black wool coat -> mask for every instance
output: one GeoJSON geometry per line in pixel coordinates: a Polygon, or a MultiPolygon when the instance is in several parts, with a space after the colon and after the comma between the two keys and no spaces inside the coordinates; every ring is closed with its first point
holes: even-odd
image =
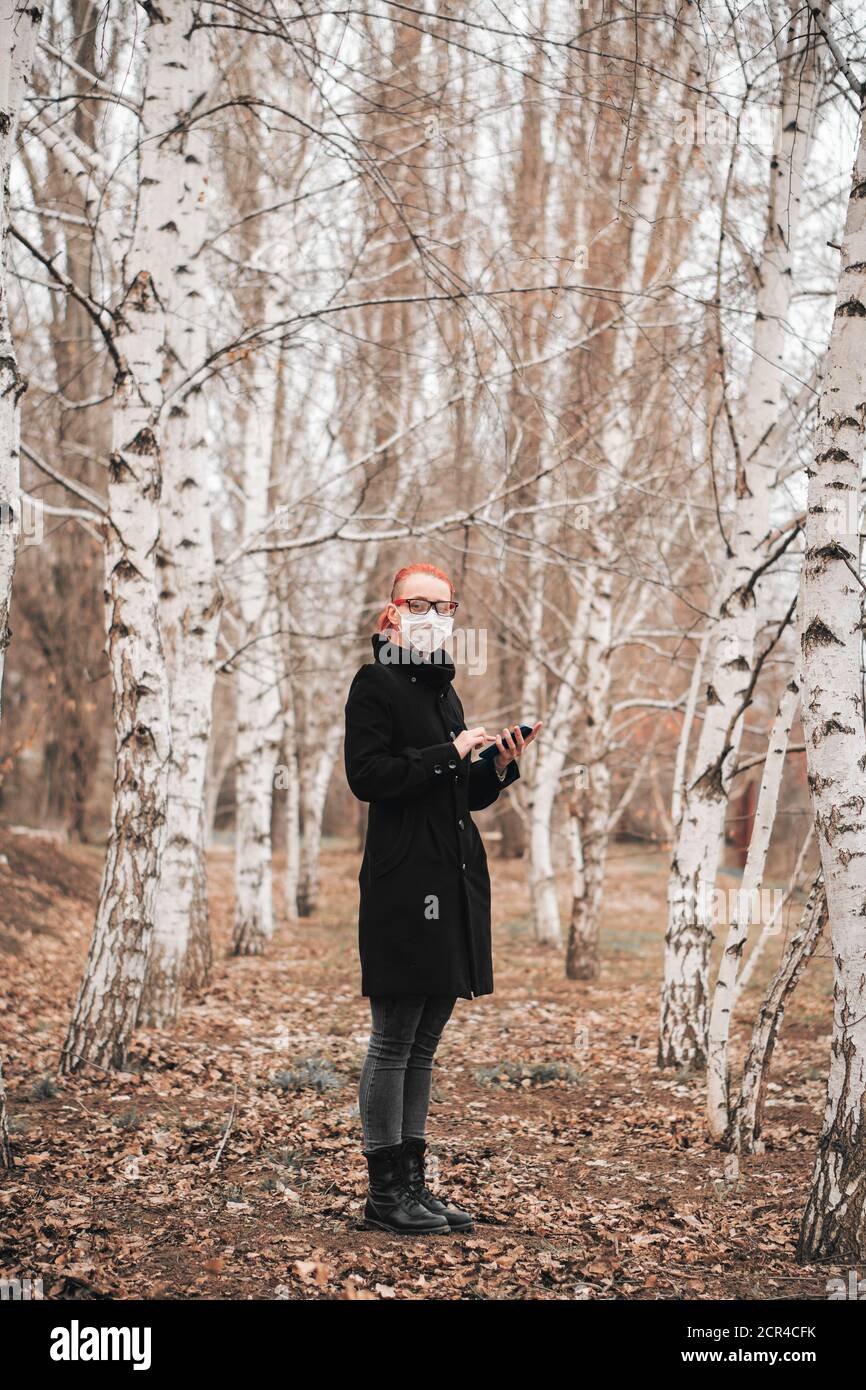
{"type": "Polygon", "coordinates": [[[373,637],[374,661],[361,667],[353,678],[345,708],[345,764],[348,783],[357,799],[370,803],[365,848],[359,876],[360,892],[359,936],[363,996],[442,995],[470,998],[493,992],[490,922],[490,883],[484,846],[470,813],[488,807],[520,773],[515,760],[501,782],[491,761],[459,758],[452,739],[466,727],[462,705],[451,684],[456,667],[442,650],[429,659],[378,634],[373,637]]]}

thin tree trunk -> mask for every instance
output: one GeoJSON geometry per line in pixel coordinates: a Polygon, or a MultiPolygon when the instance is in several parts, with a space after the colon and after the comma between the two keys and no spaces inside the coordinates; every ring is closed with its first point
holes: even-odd
{"type": "Polygon", "coordinates": [[[761,931],[749,956],[735,983],[731,1005],[731,1010],[735,1011],[741,995],[747,986],[757,965],[762,958],[770,936],[775,933],[777,922],[798,886],[806,856],[814,838],[814,824],[811,824],[802,844],[782,898],[776,904],[773,912],[768,921],[762,924],[761,931]]]}
{"type": "Polygon", "coordinates": [[[15,1163],[8,1125],[7,1099],[2,1066],[2,1061],[0,1061],[0,1168],[7,1170],[13,1168],[15,1163]]]}
{"type": "Polygon", "coordinates": [[[732,914],[714,991],[709,1030],[707,1080],[707,1115],[710,1134],[715,1139],[722,1139],[729,1127],[728,1098],[728,1047],[734,990],[742,956],[747,942],[753,901],[759,901],[784,769],[791,727],[799,704],[800,686],[798,676],[785,686],[769,738],[752,835],[737,902],[737,910],[732,914]]]}
{"type": "Polygon", "coordinates": [[[756,1022],[745,1063],[739,1098],[732,1108],[729,1125],[725,1134],[725,1147],[738,1152],[753,1153],[760,1151],[760,1140],[766,1091],[774,1045],[781,1029],[787,1003],[816,947],[827,918],[827,908],[822,879],[820,873],[813,887],[797,928],[790,940],[770,985],[756,1022]]]}
{"type": "Polygon", "coordinates": [[[298,895],[298,915],[305,918],[315,912],[318,903],[320,858],[324,812],[328,788],[340,748],[342,733],[340,726],[335,725],[320,748],[316,752],[302,780],[301,790],[303,823],[303,834],[300,881],[298,895]]]}
{"type": "Polygon", "coordinates": [[[286,804],[286,865],[284,883],[285,916],[289,920],[294,920],[300,915],[298,907],[301,863],[301,802],[296,723],[291,697],[284,713],[284,751],[287,769],[286,804]]]}
{"type": "MultiPolygon", "coordinates": [[[[275,665],[271,663],[257,668],[246,661],[237,673],[238,719],[236,750],[236,848],[235,865],[236,899],[233,950],[236,955],[260,955],[274,932],[271,827],[274,781],[280,746],[280,714],[275,665]]],[[[276,620],[273,609],[265,608],[262,623],[273,625],[276,620]]]]}
{"type": "Polygon", "coordinates": [[[8,297],[8,258],[10,174],[24,94],[29,81],[42,11],[34,6],[10,0],[0,0],[0,169],[0,700],[2,695],[5,654],[11,638],[9,619],[18,536],[20,532],[20,403],[27,384],[19,369],[11,327],[8,297]]]}
{"type": "MultiPolygon", "coordinates": [[[[274,784],[282,735],[280,680],[282,668],[277,633],[280,624],[271,593],[271,579],[266,556],[255,554],[245,556],[238,582],[240,612],[244,631],[256,639],[242,652],[237,663],[237,697],[235,847],[235,874],[236,896],[233,950],[238,955],[261,954],[273,932],[272,839],[271,830],[274,784]]],[[[246,421],[243,487],[244,497],[244,536],[259,535],[270,513],[270,484],[278,392],[277,376],[263,353],[251,362],[250,403],[246,421]]]]}
{"type": "Polygon", "coordinates": [[[579,798],[580,838],[583,856],[584,894],[574,898],[566,958],[567,978],[589,980],[597,978],[600,968],[598,944],[600,910],[604,881],[611,812],[610,773],[607,760],[610,737],[610,673],[612,626],[612,577],[609,568],[602,567],[592,571],[589,577],[590,594],[586,635],[587,686],[584,703],[582,754],[587,766],[587,784],[579,798]]]}
{"type": "MultiPolygon", "coordinates": [[[[561,948],[562,937],[552,840],[554,811],[579,709],[575,694],[585,642],[586,617],[589,604],[588,596],[581,594],[578,601],[559,683],[547,717],[544,739],[528,751],[527,803],[530,853],[529,884],[536,939],[561,948]]],[[[525,717],[530,718],[536,704],[527,702],[523,707],[525,717]]],[[[534,687],[530,684],[525,689],[530,695],[534,687]]]]}

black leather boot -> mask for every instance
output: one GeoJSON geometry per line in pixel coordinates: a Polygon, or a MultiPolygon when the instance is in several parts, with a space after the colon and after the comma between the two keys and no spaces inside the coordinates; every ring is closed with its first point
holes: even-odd
{"type": "Polygon", "coordinates": [[[408,1187],[414,1199],[429,1212],[444,1217],[452,1231],[467,1231],[473,1229],[473,1217],[447,1201],[442,1201],[433,1194],[426,1185],[425,1164],[426,1141],[418,1139],[404,1139],[402,1147],[403,1174],[408,1187]]]}
{"type": "Polygon", "coordinates": [[[396,1145],[374,1151],[367,1156],[369,1179],[369,1192],[364,1211],[365,1226],[400,1234],[450,1234],[451,1227],[446,1217],[429,1209],[415,1198],[407,1186],[403,1171],[401,1145],[396,1145]]]}

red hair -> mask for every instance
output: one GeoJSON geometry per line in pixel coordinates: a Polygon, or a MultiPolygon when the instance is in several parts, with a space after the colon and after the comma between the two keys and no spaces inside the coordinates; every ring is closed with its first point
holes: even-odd
{"type": "MultiPolygon", "coordinates": [[[[424,563],[416,563],[401,568],[395,575],[391,589],[391,601],[398,596],[398,591],[402,583],[412,575],[421,573],[430,575],[443,581],[449,586],[452,600],[455,592],[453,583],[447,574],[432,564],[424,563]]],[[[382,610],[377,621],[376,632],[382,632],[388,630],[387,606],[382,610]]]]}

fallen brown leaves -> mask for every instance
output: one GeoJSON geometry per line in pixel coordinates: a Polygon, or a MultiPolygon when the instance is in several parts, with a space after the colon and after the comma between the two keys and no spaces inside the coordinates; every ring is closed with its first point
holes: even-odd
{"type": "Polygon", "coordinates": [[[457,1004],[436,1068],[430,1132],[440,1187],[479,1216],[473,1234],[402,1241],[360,1227],[366,1173],[359,1146],[356,1090],[369,1022],[355,967],[356,856],[328,851],[324,859],[325,898],[318,917],[282,927],[265,958],[238,960],[226,956],[231,914],[231,862],[225,851],[212,856],[211,891],[217,962],[212,991],[188,1004],[177,1035],[140,1034],[126,1074],[56,1078],[55,1067],[89,937],[100,856],[36,843],[31,861],[17,840],[2,871],[15,883],[3,927],[15,940],[4,960],[5,1069],[17,1166],[0,1180],[0,1273],[43,1279],[46,1296],[59,1298],[406,1299],[823,1298],[829,1271],[799,1270],[792,1257],[822,1099],[828,1018],[826,961],[815,960],[791,1008],[777,1052],[764,1155],[742,1162],[738,1176],[704,1137],[701,1080],[656,1071],[654,1049],[664,892],[662,864],[618,861],[604,923],[605,958],[603,979],[593,986],[565,981],[558,955],[532,942],[520,864],[495,865],[497,994],[457,1004]]]}

